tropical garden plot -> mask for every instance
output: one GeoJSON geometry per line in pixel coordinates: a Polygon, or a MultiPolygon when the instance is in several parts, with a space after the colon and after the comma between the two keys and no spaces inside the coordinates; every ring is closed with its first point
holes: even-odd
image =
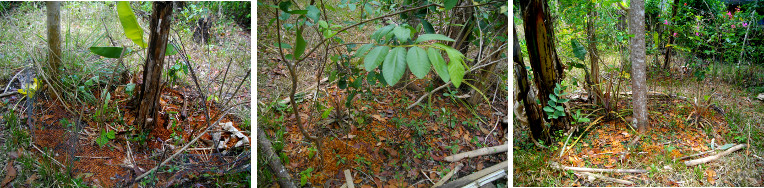
{"type": "Polygon", "coordinates": [[[763,4],[759,2],[703,1],[682,0],[670,1],[530,1],[518,2],[514,8],[516,45],[514,59],[516,94],[514,126],[514,182],[515,186],[763,186],[764,167],[762,127],[764,108],[764,78],[761,51],[764,47],[761,22],[763,4]],[[645,12],[644,17],[639,16],[632,12],[645,12]]]}
{"type": "Polygon", "coordinates": [[[506,186],[507,168],[507,66],[507,4],[500,1],[466,1],[448,0],[444,2],[414,1],[397,2],[332,0],[328,1],[272,1],[258,2],[258,165],[265,167],[258,169],[258,185],[266,186],[278,184],[282,187],[338,187],[345,185],[368,187],[406,187],[457,186],[475,183],[506,186]],[[457,154],[473,151],[469,157],[457,154]]]}
{"type": "Polygon", "coordinates": [[[196,2],[192,3],[138,2],[1,2],[0,7],[1,27],[5,28],[0,35],[0,85],[2,89],[0,96],[0,140],[2,169],[0,187],[40,186],[85,187],[116,187],[129,186],[144,187],[167,186],[245,186],[250,182],[249,84],[250,48],[248,27],[241,10],[250,10],[249,2],[196,2]]]}

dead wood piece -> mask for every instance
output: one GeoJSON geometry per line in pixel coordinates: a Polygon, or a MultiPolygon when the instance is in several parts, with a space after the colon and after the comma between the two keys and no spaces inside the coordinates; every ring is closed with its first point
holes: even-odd
{"type": "Polygon", "coordinates": [[[281,187],[290,188],[295,188],[296,186],[292,183],[290,175],[285,167],[281,163],[280,159],[277,154],[273,151],[272,144],[265,133],[262,129],[256,128],[258,132],[257,137],[259,149],[258,150],[262,149],[267,159],[268,159],[270,168],[271,168],[276,176],[281,187]]]}
{"type": "Polygon", "coordinates": [[[462,163],[458,163],[454,168],[436,183],[432,186],[433,188],[442,185],[448,180],[459,170],[463,167],[463,165],[462,163]]]}
{"type": "Polygon", "coordinates": [[[0,98],[1,98],[14,95],[19,93],[16,91],[11,91],[13,92],[9,92],[0,94],[0,98]]]}
{"type": "Polygon", "coordinates": [[[351,174],[349,169],[345,169],[347,170],[344,170],[344,173],[347,187],[350,188],[354,188],[354,184],[353,181],[354,181],[351,174]]]}
{"type": "Polygon", "coordinates": [[[445,157],[446,162],[447,161],[452,162],[458,161],[464,158],[468,158],[485,155],[493,154],[508,151],[508,146],[509,145],[505,144],[503,145],[490,147],[486,148],[482,148],[480,149],[467,152],[460,153],[455,155],[445,157]]]}
{"type": "Polygon", "coordinates": [[[733,152],[741,149],[747,146],[747,144],[739,144],[721,153],[711,156],[699,159],[692,160],[688,161],[683,162],[687,166],[692,166],[696,165],[710,162],[718,159],[723,156],[727,155],[733,152]]]}
{"type": "Polygon", "coordinates": [[[596,174],[594,174],[587,172],[581,172],[584,174],[590,177],[593,177],[607,181],[617,183],[628,185],[633,185],[634,183],[630,181],[626,180],[618,179],[596,174]]]}
{"type": "MultiPolygon", "coordinates": [[[[296,93],[296,95],[298,94],[305,93],[312,89],[316,87],[321,83],[328,81],[328,78],[329,77],[321,79],[319,84],[314,84],[307,88],[302,90],[302,91],[296,93]]],[[[288,104],[291,100],[291,98],[289,97],[287,97],[278,102],[280,104],[284,104],[284,105],[288,104]]]]}
{"type": "MultiPolygon", "coordinates": [[[[467,185],[487,176],[497,172],[501,173],[503,170],[505,173],[507,169],[508,171],[508,161],[504,161],[500,163],[466,176],[450,182],[444,185],[438,187],[461,187],[467,185]]],[[[506,172],[505,174],[504,176],[506,176],[506,172]]]]}
{"type": "Polygon", "coordinates": [[[648,170],[634,169],[601,169],[595,168],[575,167],[569,167],[560,165],[556,162],[551,162],[551,167],[563,170],[569,170],[581,172],[605,172],[626,173],[646,173],[647,171],[648,170]]]}

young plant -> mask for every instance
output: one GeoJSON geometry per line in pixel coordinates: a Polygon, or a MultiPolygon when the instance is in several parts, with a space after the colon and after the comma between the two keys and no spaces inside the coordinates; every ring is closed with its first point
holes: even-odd
{"type": "Polygon", "coordinates": [[[304,170],[299,173],[300,175],[300,186],[306,186],[304,185],[308,182],[307,181],[312,175],[313,168],[311,167],[307,168],[309,169],[304,170]]]}
{"type": "Polygon", "coordinates": [[[563,103],[565,103],[569,101],[569,99],[565,99],[561,96],[568,94],[563,92],[566,88],[568,86],[562,86],[558,83],[557,83],[552,94],[549,94],[550,101],[549,99],[548,103],[549,104],[542,109],[544,110],[550,119],[557,119],[557,118],[565,116],[565,112],[564,110],[563,103]]]}
{"type": "Polygon", "coordinates": [[[101,148],[105,146],[110,140],[115,139],[115,132],[112,130],[111,130],[107,132],[106,131],[102,129],[100,136],[96,139],[96,142],[101,148]]]}

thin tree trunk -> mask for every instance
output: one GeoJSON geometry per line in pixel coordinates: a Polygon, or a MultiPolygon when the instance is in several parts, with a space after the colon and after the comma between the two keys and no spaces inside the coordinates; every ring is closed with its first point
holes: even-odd
{"type": "MultiPolygon", "coordinates": [[[[524,24],[526,43],[529,56],[530,64],[533,70],[534,78],[534,82],[539,89],[539,93],[538,97],[541,104],[547,104],[550,99],[549,95],[553,93],[554,86],[563,80],[564,76],[563,72],[564,68],[557,55],[555,50],[553,21],[548,13],[549,7],[546,0],[521,0],[520,3],[524,24]]],[[[551,119],[552,125],[552,131],[565,129],[569,125],[567,115],[556,119],[551,119]]]]}
{"type": "Polygon", "coordinates": [[[161,79],[163,68],[170,27],[172,11],[172,2],[154,2],[153,9],[153,13],[151,17],[149,42],[146,61],[144,68],[143,78],[144,83],[141,89],[141,93],[139,97],[140,105],[138,112],[138,119],[142,131],[146,131],[152,129],[156,125],[157,119],[157,113],[161,107],[159,105],[159,101],[162,87],[161,83],[161,79]]]}
{"type": "Polygon", "coordinates": [[[48,43],[49,49],[48,58],[50,66],[51,76],[57,76],[58,74],[61,62],[61,57],[60,16],[60,8],[61,2],[57,1],[46,1],[47,17],[48,43]]]}
{"type": "Polygon", "coordinates": [[[544,138],[544,139],[548,138],[548,135],[543,134],[543,121],[541,112],[538,107],[533,98],[528,95],[528,93],[530,90],[530,86],[528,80],[527,81],[528,75],[522,57],[520,46],[519,44],[515,27],[513,25],[514,45],[513,49],[515,54],[513,55],[515,78],[517,82],[519,91],[516,100],[522,100],[524,104],[525,109],[528,120],[529,127],[531,131],[532,138],[538,140],[544,138]]]}
{"type": "Polygon", "coordinates": [[[588,17],[587,28],[588,48],[590,59],[591,67],[589,81],[589,87],[592,91],[589,92],[591,97],[594,104],[601,104],[602,102],[600,96],[596,94],[601,93],[600,89],[599,72],[599,53],[597,47],[596,29],[595,26],[597,14],[594,2],[590,2],[590,8],[588,17]]]}
{"type": "MultiPolygon", "coordinates": [[[[668,46],[666,50],[666,53],[664,59],[663,69],[665,70],[669,70],[670,68],[670,64],[671,52],[673,47],[669,46],[668,46]]],[[[669,34],[669,39],[668,43],[669,45],[673,44],[674,38],[675,38],[673,34],[673,29],[671,29],[671,26],[667,26],[669,27],[669,31],[668,36],[669,34]]],[[[672,18],[676,17],[677,9],[676,5],[674,4],[672,4],[672,14],[671,18],[674,19],[672,18]]],[[[672,19],[671,25],[672,24],[674,24],[672,19]]],[[[676,0],[674,0],[674,3],[676,3],[676,0]]]]}
{"type": "Polygon", "coordinates": [[[631,54],[630,58],[632,63],[632,72],[633,108],[634,115],[636,120],[636,124],[640,132],[643,133],[646,131],[648,125],[647,108],[647,102],[646,71],[645,58],[646,54],[645,50],[644,23],[644,0],[631,0],[631,9],[629,12],[629,30],[635,37],[630,38],[631,54]]]}

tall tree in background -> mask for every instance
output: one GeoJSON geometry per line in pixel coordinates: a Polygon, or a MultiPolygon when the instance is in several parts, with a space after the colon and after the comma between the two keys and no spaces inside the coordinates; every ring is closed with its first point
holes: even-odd
{"type": "MultiPolygon", "coordinates": [[[[564,68],[557,55],[555,50],[553,21],[549,15],[549,7],[546,0],[520,0],[520,6],[524,23],[524,27],[526,43],[530,64],[533,70],[534,78],[534,82],[539,90],[538,97],[541,104],[548,104],[550,94],[552,94],[556,83],[560,83],[563,79],[563,72],[564,68]]],[[[562,129],[569,125],[567,118],[569,116],[564,116],[557,119],[551,119],[552,124],[551,131],[562,129]]]]}
{"type": "Polygon", "coordinates": [[[596,5],[593,1],[589,1],[588,5],[589,7],[588,19],[586,28],[587,30],[588,49],[589,53],[591,66],[590,73],[587,83],[591,89],[589,92],[592,97],[592,102],[595,104],[601,104],[602,102],[600,97],[602,92],[599,88],[600,83],[599,78],[599,53],[597,49],[597,43],[595,23],[598,15],[594,5],[596,5]]]}
{"type": "Polygon", "coordinates": [[[158,111],[161,88],[161,78],[168,39],[172,12],[172,2],[153,2],[153,14],[151,15],[149,44],[148,45],[147,58],[144,66],[143,79],[143,85],[138,99],[139,103],[138,118],[142,130],[147,130],[147,128],[153,128],[156,122],[156,115],[158,111]]]}
{"type": "Polygon", "coordinates": [[[47,21],[47,32],[49,50],[48,51],[48,59],[50,66],[51,76],[56,76],[59,72],[61,61],[60,19],[60,8],[61,2],[57,1],[46,1],[47,21]]]}
{"type": "Polygon", "coordinates": [[[633,111],[638,129],[643,133],[646,129],[648,125],[647,110],[647,102],[646,71],[645,56],[646,58],[645,37],[645,21],[644,0],[632,0],[630,6],[628,27],[630,32],[635,37],[631,37],[630,42],[631,55],[630,58],[632,65],[632,75],[633,111]]]}
{"type": "MultiPolygon", "coordinates": [[[[676,0],[674,0],[671,7],[672,7],[671,25],[668,25],[669,29],[669,40],[667,44],[672,45],[674,41],[673,28],[673,24],[675,24],[675,20],[672,19],[676,17],[677,11],[676,0]]],[[[665,70],[669,70],[670,66],[670,60],[672,49],[674,47],[668,46],[667,46],[664,60],[663,69],[665,70]]]]}

